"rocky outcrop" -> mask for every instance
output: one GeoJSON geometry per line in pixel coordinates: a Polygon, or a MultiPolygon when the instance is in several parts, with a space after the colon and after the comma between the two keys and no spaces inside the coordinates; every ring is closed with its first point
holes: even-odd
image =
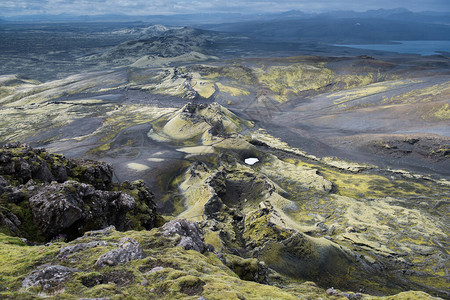
{"type": "Polygon", "coordinates": [[[208,249],[207,245],[205,244],[203,234],[201,230],[196,222],[190,221],[183,219],[178,220],[173,220],[163,225],[160,229],[163,235],[177,239],[179,239],[178,246],[180,246],[187,250],[194,250],[202,253],[208,249]]]}
{"type": "Polygon", "coordinates": [[[92,185],[81,183],[74,181],[67,181],[63,183],[58,183],[37,186],[35,194],[28,200],[34,220],[37,225],[47,237],[52,237],[62,232],[69,234],[73,238],[81,235],[86,231],[92,228],[102,228],[109,225],[113,225],[120,230],[126,230],[131,228],[130,220],[126,218],[126,214],[136,207],[136,202],[134,198],[127,194],[121,192],[105,191],[96,190],[92,185]]]}
{"type": "Polygon", "coordinates": [[[118,230],[141,229],[153,229],[156,216],[156,206],[153,200],[153,195],[142,181],[117,183],[113,183],[113,170],[111,166],[105,163],[86,160],[67,159],[61,155],[47,153],[45,149],[34,149],[27,145],[21,144],[9,144],[0,149],[0,226],[12,234],[36,241],[50,240],[57,235],[61,234],[72,240],[89,230],[101,229],[113,224],[118,230]]]}
{"type": "Polygon", "coordinates": [[[64,257],[73,253],[81,251],[99,246],[107,246],[107,242],[103,241],[92,241],[94,242],[82,243],[76,244],[71,246],[67,246],[60,249],[58,254],[60,257],[64,257]]]}
{"type": "MultiPolygon", "coordinates": [[[[104,299],[121,298],[154,299],[273,299],[324,299],[341,297],[343,299],[382,299],[362,293],[354,293],[331,288],[326,290],[311,282],[300,283],[278,274],[256,259],[226,254],[226,263],[209,252],[201,253],[174,246],[173,237],[162,234],[162,230],[119,232],[110,227],[106,230],[88,232],[82,237],[69,243],[54,243],[36,252],[36,246],[27,246],[16,238],[0,234],[1,249],[0,256],[0,270],[2,277],[0,298],[23,299],[40,297],[78,299],[104,299]],[[56,256],[61,263],[55,264],[55,253],[65,253],[66,257],[56,256]],[[23,253],[27,253],[27,259],[22,258],[23,253]],[[19,262],[17,267],[10,267],[19,262]],[[37,260],[41,265],[36,267],[37,260]]],[[[406,292],[388,299],[436,299],[422,292],[406,292]]],[[[178,220],[176,224],[185,223],[178,220]]]]}
{"type": "Polygon", "coordinates": [[[43,183],[48,183],[56,181],[61,183],[71,178],[81,182],[90,184],[99,189],[107,189],[112,187],[113,170],[111,165],[101,162],[86,160],[80,160],[68,159],[59,154],[50,154],[43,148],[39,148],[35,149],[26,144],[14,143],[9,143],[0,149],[0,175],[7,176],[12,180],[16,181],[20,184],[24,184],[31,180],[43,183]]]}
{"type": "Polygon", "coordinates": [[[23,280],[22,285],[23,288],[29,288],[35,286],[40,286],[43,290],[47,290],[58,286],[62,284],[69,279],[74,272],[78,272],[79,270],[72,268],[65,267],[60,265],[51,265],[47,266],[44,266],[32,272],[23,280]]]}
{"type": "Polygon", "coordinates": [[[132,260],[141,259],[145,257],[143,250],[138,242],[134,239],[125,237],[120,240],[118,248],[104,254],[99,257],[95,264],[97,266],[101,267],[106,265],[110,266],[114,266],[119,264],[126,263],[132,260]]]}

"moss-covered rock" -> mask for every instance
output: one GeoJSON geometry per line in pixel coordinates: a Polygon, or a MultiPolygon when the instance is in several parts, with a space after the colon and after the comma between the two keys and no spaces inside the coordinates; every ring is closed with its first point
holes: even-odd
{"type": "Polygon", "coordinates": [[[236,255],[226,254],[225,257],[225,264],[243,280],[252,281],[265,284],[269,283],[268,278],[268,269],[266,265],[262,262],[254,258],[249,258],[245,259],[236,255]]]}
{"type": "MultiPolygon", "coordinates": [[[[69,243],[58,242],[42,246],[28,246],[19,239],[0,234],[0,272],[2,276],[0,282],[0,297],[16,299],[36,299],[42,297],[53,299],[103,298],[116,299],[197,299],[201,297],[208,299],[296,299],[300,297],[306,299],[346,299],[341,296],[328,295],[326,290],[311,282],[299,282],[266,269],[261,263],[254,259],[245,259],[235,256],[227,255],[227,266],[214,253],[189,250],[176,246],[176,241],[169,236],[165,236],[161,230],[119,232],[111,228],[99,231],[90,232],[69,243]],[[106,253],[116,249],[121,240],[126,241],[132,240],[140,244],[145,257],[127,261],[117,265],[95,266],[96,261],[106,253]],[[70,253],[62,251],[68,247],[74,247],[78,250],[70,253]],[[37,284],[32,286],[28,284],[32,278],[39,278],[37,284]],[[49,278],[44,275],[53,272],[60,275],[49,278]],[[272,285],[253,282],[268,280],[272,285]],[[95,245],[94,247],[84,247],[80,245],[95,245]],[[66,253],[63,257],[57,253],[66,253]]],[[[435,299],[425,293],[409,292],[393,296],[388,299],[435,299]]],[[[379,299],[363,293],[361,299],[379,299]]]]}
{"type": "Polygon", "coordinates": [[[128,182],[117,184],[112,183],[113,171],[111,166],[106,163],[83,160],[69,160],[61,155],[48,153],[43,149],[33,149],[27,145],[17,144],[10,144],[0,149],[0,175],[2,179],[0,183],[2,193],[0,195],[0,230],[5,233],[24,237],[33,241],[47,241],[59,235],[72,239],[77,237],[89,230],[104,228],[109,225],[113,225],[120,230],[139,229],[153,229],[156,216],[156,206],[153,200],[153,195],[142,181],[128,182]]]}

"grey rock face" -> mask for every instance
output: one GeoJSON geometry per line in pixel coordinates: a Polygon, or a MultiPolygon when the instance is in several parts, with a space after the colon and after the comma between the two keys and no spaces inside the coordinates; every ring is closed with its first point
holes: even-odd
{"type": "Polygon", "coordinates": [[[8,191],[7,185],[8,186],[10,185],[8,181],[4,178],[1,175],[0,177],[0,194],[4,193],[4,192],[8,191]]]}
{"type": "Polygon", "coordinates": [[[118,248],[104,254],[99,257],[95,264],[97,266],[101,267],[107,265],[112,266],[128,262],[132,260],[145,258],[145,256],[141,247],[139,243],[135,240],[131,238],[121,238],[118,248]]]}
{"type": "Polygon", "coordinates": [[[136,204],[134,198],[126,194],[119,192],[101,191],[95,190],[94,186],[74,181],[67,181],[63,183],[55,183],[48,185],[39,186],[35,195],[29,198],[29,202],[35,223],[49,237],[54,236],[62,232],[66,233],[71,236],[78,236],[83,234],[89,227],[100,228],[113,224],[120,230],[126,230],[128,227],[126,213],[135,207],[136,204]]]}
{"type": "Polygon", "coordinates": [[[167,223],[161,227],[162,234],[166,236],[177,237],[181,237],[179,244],[176,246],[180,246],[187,250],[194,250],[202,253],[206,250],[206,246],[204,241],[204,237],[202,231],[196,222],[190,221],[183,219],[173,220],[167,223]]]}
{"type": "Polygon", "coordinates": [[[18,225],[19,227],[21,223],[20,221],[15,215],[10,212],[6,212],[4,213],[0,213],[0,225],[6,226],[10,231],[18,235],[19,231],[18,225]]]}
{"type": "Polygon", "coordinates": [[[50,288],[55,287],[64,282],[68,280],[73,273],[79,271],[76,269],[70,268],[58,265],[51,265],[49,266],[44,266],[32,272],[23,280],[22,285],[23,288],[27,288],[35,286],[41,286],[45,290],[50,288]]]}
{"type": "Polygon", "coordinates": [[[61,248],[58,255],[60,256],[64,256],[69,255],[76,252],[81,251],[99,246],[107,246],[107,242],[103,241],[93,241],[95,242],[83,243],[77,244],[72,246],[68,246],[61,248]]]}

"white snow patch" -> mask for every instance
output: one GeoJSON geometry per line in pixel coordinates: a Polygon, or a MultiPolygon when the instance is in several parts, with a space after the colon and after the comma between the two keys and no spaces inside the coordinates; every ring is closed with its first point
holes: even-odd
{"type": "Polygon", "coordinates": [[[136,171],[144,171],[149,169],[149,167],[145,165],[137,163],[130,163],[126,166],[129,166],[127,167],[136,171]]]}
{"type": "Polygon", "coordinates": [[[248,158],[244,160],[245,163],[249,165],[253,165],[257,163],[258,161],[259,163],[259,159],[257,158],[248,158]]]}
{"type": "Polygon", "coordinates": [[[147,160],[150,162],[161,162],[166,161],[164,159],[160,158],[148,158],[147,160]]]}

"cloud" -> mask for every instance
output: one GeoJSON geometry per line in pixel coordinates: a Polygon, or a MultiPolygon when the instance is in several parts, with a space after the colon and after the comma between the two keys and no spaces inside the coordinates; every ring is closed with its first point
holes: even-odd
{"type": "Polygon", "coordinates": [[[447,0],[361,0],[357,1],[351,0],[318,0],[314,1],[306,0],[280,0],[276,1],[270,0],[158,0],[148,1],[144,0],[0,0],[0,14],[4,15],[45,13],[52,14],[68,13],[75,14],[91,14],[122,13],[134,15],[187,13],[212,12],[233,12],[250,13],[277,12],[295,9],[310,12],[317,12],[335,10],[353,10],[362,11],[370,9],[404,7],[414,11],[429,10],[450,11],[450,6],[447,0]]]}

